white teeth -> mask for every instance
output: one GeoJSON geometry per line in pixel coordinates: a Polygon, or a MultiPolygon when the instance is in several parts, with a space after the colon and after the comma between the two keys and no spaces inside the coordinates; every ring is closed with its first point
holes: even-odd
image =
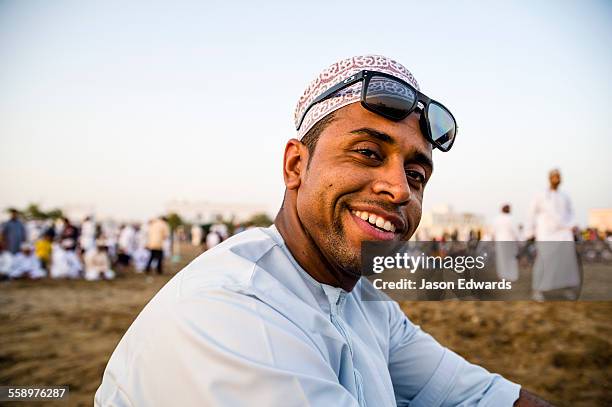
{"type": "Polygon", "coordinates": [[[365,211],[352,211],[355,215],[363,220],[367,221],[371,224],[381,229],[394,233],[396,229],[395,225],[394,225],[389,221],[383,218],[373,214],[371,214],[365,211]]]}

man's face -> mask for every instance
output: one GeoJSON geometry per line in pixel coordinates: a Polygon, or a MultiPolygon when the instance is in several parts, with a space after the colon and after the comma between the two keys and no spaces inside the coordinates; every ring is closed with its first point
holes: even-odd
{"type": "Polygon", "coordinates": [[[552,188],[555,189],[560,185],[561,181],[561,177],[559,172],[557,171],[552,171],[549,175],[549,181],[552,188]]]}
{"type": "Polygon", "coordinates": [[[417,115],[413,114],[399,122],[393,122],[366,110],[359,104],[352,104],[335,112],[335,119],[321,133],[307,171],[303,175],[297,198],[297,208],[300,219],[305,229],[328,261],[344,271],[360,274],[361,243],[365,241],[406,240],[415,232],[421,217],[424,186],[432,174],[431,146],[421,134],[417,115]]]}

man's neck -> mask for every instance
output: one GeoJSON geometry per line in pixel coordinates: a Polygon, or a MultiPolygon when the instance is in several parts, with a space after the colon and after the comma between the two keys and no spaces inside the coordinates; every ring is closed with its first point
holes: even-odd
{"type": "Polygon", "coordinates": [[[274,223],[294,258],[303,269],[318,282],[351,291],[359,279],[351,281],[341,281],[335,273],[331,272],[333,269],[310,236],[305,230],[295,210],[284,207],[283,206],[277,215],[274,223]]]}

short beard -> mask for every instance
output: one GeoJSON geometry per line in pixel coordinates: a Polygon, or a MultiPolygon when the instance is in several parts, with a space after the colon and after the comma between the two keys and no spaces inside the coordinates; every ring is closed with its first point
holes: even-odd
{"type": "Polygon", "coordinates": [[[344,275],[349,274],[356,277],[361,276],[361,253],[355,254],[347,245],[347,241],[344,230],[342,226],[341,216],[339,216],[333,220],[331,233],[324,237],[323,247],[330,249],[325,256],[331,265],[340,270],[344,275]]]}

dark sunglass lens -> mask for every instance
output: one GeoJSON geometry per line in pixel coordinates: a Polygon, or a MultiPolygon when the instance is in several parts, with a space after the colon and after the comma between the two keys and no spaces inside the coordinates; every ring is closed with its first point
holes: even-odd
{"type": "Polygon", "coordinates": [[[440,149],[447,151],[452,144],[456,134],[456,124],[451,114],[443,107],[434,102],[433,102],[428,105],[427,115],[432,138],[438,145],[440,149]]]}
{"type": "Polygon", "coordinates": [[[375,76],[370,79],[367,87],[365,101],[369,108],[391,119],[400,120],[404,118],[410,113],[414,106],[416,101],[416,92],[407,86],[386,77],[375,76]]]}

